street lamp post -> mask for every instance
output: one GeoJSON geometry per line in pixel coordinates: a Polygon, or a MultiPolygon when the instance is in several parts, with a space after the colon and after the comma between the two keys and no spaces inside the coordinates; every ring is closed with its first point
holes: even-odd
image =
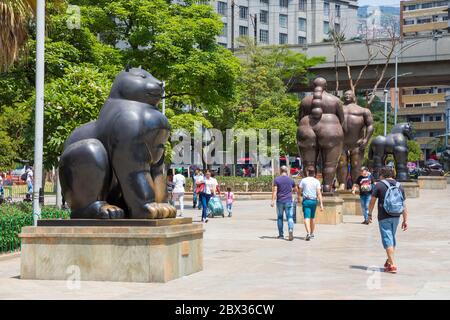
{"type": "Polygon", "coordinates": [[[448,91],[447,92],[445,97],[446,101],[446,126],[445,141],[446,149],[450,148],[449,142],[450,126],[450,90],[448,91]]]}
{"type": "MultiPolygon", "coordinates": [[[[389,83],[394,79],[395,79],[396,84],[398,78],[403,76],[410,75],[413,73],[411,72],[407,72],[409,73],[404,73],[400,75],[396,75],[388,79],[384,87],[384,134],[386,137],[387,131],[387,110],[388,92],[387,88],[389,83]]],[[[396,124],[397,113],[396,106],[394,108],[394,124],[396,124]]],[[[396,102],[395,103],[397,106],[396,102]]]]}
{"type": "Polygon", "coordinates": [[[42,185],[43,159],[43,133],[44,111],[44,71],[45,29],[45,0],[37,0],[36,7],[36,77],[35,81],[36,91],[35,118],[35,139],[34,162],[34,174],[33,197],[33,221],[35,227],[41,215],[41,210],[39,202],[39,196],[42,185]]]}

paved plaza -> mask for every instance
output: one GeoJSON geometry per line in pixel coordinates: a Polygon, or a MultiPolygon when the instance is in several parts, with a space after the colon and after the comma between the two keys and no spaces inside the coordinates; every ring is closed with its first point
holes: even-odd
{"type": "MultiPolygon", "coordinates": [[[[361,225],[361,217],[345,216],[344,223],[337,226],[319,225],[315,239],[310,242],[303,241],[305,234],[303,225],[296,225],[294,242],[276,239],[277,234],[275,209],[271,208],[268,201],[236,201],[233,218],[211,218],[204,235],[204,271],[163,284],[98,282],[82,282],[80,288],[73,288],[64,281],[40,281],[19,279],[20,257],[0,260],[0,299],[222,299],[450,299],[450,188],[446,190],[421,190],[420,198],[407,200],[410,215],[408,232],[402,232],[399,228],[397,260],[399,273],[395,275],[381,272],[385,259],[384,251],[380,243],[377,222],[369,226],[361,225]]],[[[186,215],[199,221],[200,211],[188,209],[186,215]]]]}

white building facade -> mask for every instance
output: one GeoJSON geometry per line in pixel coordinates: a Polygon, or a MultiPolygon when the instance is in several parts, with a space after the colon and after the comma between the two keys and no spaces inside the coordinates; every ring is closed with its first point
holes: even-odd
{"type": "Polygon", "coordinates": [[[332,0],[216,0],[211,2],[217,13],[221,15],[224,26],[222,35],[218,37],[218,43],[228,48],[232,48],[232,21],[234,20],[234,47],[238,46],[236,39],[241,36],[247,36],[254,38],[256,32],[258,44],[266,45],[290,44],[295,45],[321,42],[329,38],[328,31],[333,28],[342,31],[347,39],[357,36],[358,29],[357,0],[348,1],[332,0]],[[255,15],[257,19],[255,31],[255,15]],[[234,5],[234,19],[233,17],[233,3],[234,5]]]}

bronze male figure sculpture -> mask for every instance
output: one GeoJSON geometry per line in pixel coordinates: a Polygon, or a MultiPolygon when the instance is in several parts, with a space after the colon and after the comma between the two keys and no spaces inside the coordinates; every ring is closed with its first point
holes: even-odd
{"type": "Polygon", "coordinates": [[[361,107],[355,103],[356,101],[355,96],[352,90],[349,90],[344,93],[344,114],[345,118],[344,125],[344,145],[342,154],[339,161],[337,172],[337,178],[340,189],[345,189],[347,176],[348,176],[348,162],[350,161],[351,170],[350,171],[352,182],[355,183],[359,175],[362,164],[365,149],[374,131],[373,120],[371,112],[369,109],[361,107]]]}
{"type": "Polygon", "coordinates": [[[164,175],[164,146],[170,134],[170,126],[168,120],[156,107],[162,96],[162,83],[145,70],[133,68],[122,72],[116,77],[109,96],[101,110],[97,120],[88,123],[74,130],[65,143],[64,151],[60,159],[59,172],[63,194],[72,209],[71,218],[96,219],[112,219],[127,218],[138,219],[171,218],[176,217],[176,208],[167,204],[166,179],[164,175]]]}
{"type": "Polygon", "coordinates": [[[320,154],[322,161],[321,165],[322,169],[323,187],[323,192],[331,192],[334,178],[335,178],[338,161],[342,151],[344,136],[343,128],[344,118],[344,113],[342,103],[338,98],[326,92],[326,88],[327,84],[324,78],[319,77],[314,80],[314,92],[312,96],[308,96],[303,99],[301,103],[298,123],[297,140],[298,148],[304,164],[304,171],[311,169],[316,170],[317,163],[319,154],[320,154]]]}

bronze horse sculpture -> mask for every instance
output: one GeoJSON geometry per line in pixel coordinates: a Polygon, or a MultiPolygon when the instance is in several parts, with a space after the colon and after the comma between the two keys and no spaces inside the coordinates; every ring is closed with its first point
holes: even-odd
{"type": "Polygon", "coordinates": [[[375,179],[379,179],[379,170],[384,166],[387,156],[391,154],[394,158],[396,171],[396,179],[399,181],[407,181],[408,179],[407,163],[408,155],[408,140],[412,140],[412,128],[410,123],[399,123],[392,128],[391,132],[385,136],[379,136],[373,139],[369,147],[369,152],[368,156],[372,163],[375,179]]]}

